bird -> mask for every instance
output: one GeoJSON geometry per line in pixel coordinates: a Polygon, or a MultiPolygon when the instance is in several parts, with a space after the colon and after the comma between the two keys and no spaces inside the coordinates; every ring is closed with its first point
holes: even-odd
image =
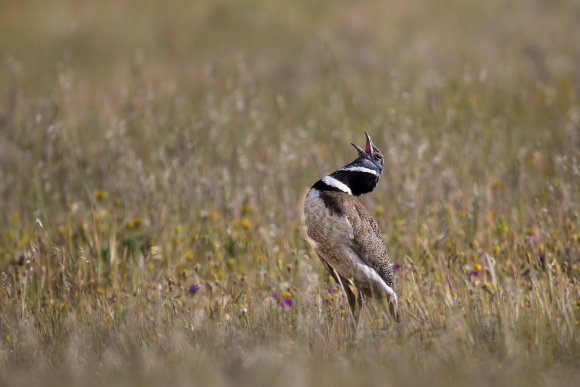
{"type": "Polygon", "coordinates": [[[304,219],[308,240],[330,275],[345,293],[354,319],[358,322],[359,311],[365,299],[373,296],[386,297],[389,303],[389,312],[399,322],[398,301],[394,269],[378,224],[357,197],[374,190],[383,172],[384,156],[374,144],[370,136],[365,131],[366,145],[364,150],[354,144],[350,144],[357,150],[357,156],[355,160],[316,181],[308,191],[304,200],[304,219]],[[350,287],[352,283],[357,293],[350,287]]]}

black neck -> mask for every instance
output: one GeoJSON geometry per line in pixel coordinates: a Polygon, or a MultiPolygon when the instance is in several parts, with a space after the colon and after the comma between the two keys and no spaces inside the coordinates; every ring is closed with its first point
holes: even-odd
{"type": "Polygon", "coordinates": [[[371,173],[358,171],[350,171],[338,170],[333,172],[330,176],[343,183],[350,188],[353,195],[357,196],[373,191],[376,186],[380,177],[371,173]]]}
{"type": "Polygon", "coordinates": [[[342,170],[342,169],[334,172],[327,177],[319,180],[311,187],[319,191],[332,191],[349,193],[345,189],[341,189],[338,185],[342,184],[348,188],[354,196],[358,196],[365,193],[371,192],[376,186],[380,176],[367,172],[362,171],[342,170]],[[332,178],[332,180],[328,181],[328,177],[332,178]],[[337,183],[333,185],[333,181],[337,183]]]}

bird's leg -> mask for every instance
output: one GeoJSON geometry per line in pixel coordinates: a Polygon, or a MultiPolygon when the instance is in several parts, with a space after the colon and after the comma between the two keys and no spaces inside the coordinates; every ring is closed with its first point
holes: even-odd
{"type": "Polygon", "coordinates": [[[398,300],[396,299],[392,300],[387,298],[388,305],[389,311],[391,315],[395,320],[395,322],[399,323],[400,321],[400,315],[398,309],[398,300]]]}
{"type": "Polygon", "coordinates": [[[341,276],[335,271],[335,278],[345,294],[349,303],[352,326],[352,340],[356,342],[357,330],[360,314],[360,309],[357,304],[357,299],[349,284],[347,279],[341,276]]]}
{"type": "Polygon", "coordinates": [[[357,302],[356,297],[352,290],[348,284],[348,280],[343,277],[329,264],[320,257],[321,260],[324,264],[328,272],[342,290],[346,296],[349,304],[352,319],[353,323],[353,327],[355,331],[358,323],[359,314],[357,308],[357,302]]]}
{"type": "Polygon", "coordinates": [[[355,327],[358,323],[359,316],[360,312],[355,294],[350,287],[347,280],[343,277],[337,274],[339,284],[345,293],[349,304],[353,319],[354,319],[355,327]]]}

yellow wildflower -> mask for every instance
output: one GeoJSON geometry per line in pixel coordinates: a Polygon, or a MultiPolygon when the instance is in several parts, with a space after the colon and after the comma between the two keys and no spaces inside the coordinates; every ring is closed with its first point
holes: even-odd
{"type": "Polygon", "coordinates": [[[103,202],[108,199],[108,194],[106,191],[102,190],[95,190],[93,193],[94,198],[99,202],[103,202]]]}
{"type": "Polygon", "coordinates": [[[248,204],[244,204],[242,208],[242,213],[243,215],[247,215],[253,212],[252,206],[248,204]]]}
{"type": "Polygon", "coordinates": [[[131,220],[127,222],[127,227],[132,229],[136,229],[141,227],[142,226],[144,221],[142,217],[136,217],[131,220]]]}
{"type": "Polygon", "coordinates": [[[250,230],[253,226],[253,225],[250,219],[246,217],[242,217],[240,220],[240,223],[241,227],[247,230],[250,230]]]}

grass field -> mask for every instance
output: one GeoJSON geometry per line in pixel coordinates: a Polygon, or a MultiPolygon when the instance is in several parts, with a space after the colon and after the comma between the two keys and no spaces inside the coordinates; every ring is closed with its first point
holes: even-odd
{"type": "Polygon", "coordinates": [[[345,386],[349,385],[534,386],[577,385],[580,375],[580,10],[578,1],[305,1],[52,1],[2,1],[0,12],[0,386],[61,385],[345,386]],[[384,305],[367,303],[356,331],[349,325],[348,306],[303,237],[302,198],[314,181],[355,158],[350,142],[363,144],[366,130],[385,155],[385,172],[375,192],[361,199],[378,220],[397,269],[401,324],[392,322],[384,305]]]}

